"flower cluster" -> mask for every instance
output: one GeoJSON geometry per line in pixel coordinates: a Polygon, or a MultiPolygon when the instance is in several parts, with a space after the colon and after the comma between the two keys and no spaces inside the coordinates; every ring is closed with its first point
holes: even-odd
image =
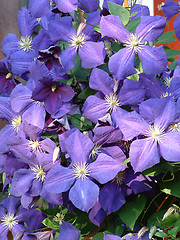
{"type": "MultiPolygon", "coordinates": [[[[2,52],[6,57],[0,61],[0,118],[6,120],[6,124],[0,131],[0,170],[2,181],[3,200],[0,204],[0,239],[20,239],[24,240],[45,239],[71,240],[92,239],[110,240],[131,239],[150,239],[154,236],[159,237],[178,237],[179,232],[180,208],[175,204],[180,194],[176,187],[179,179],[178,174],[180,158],[180,60],[173,59],[180,53],[175,50],[173,52],[159,44],[166,43],[167,35],[163,33],[168,19],[180,11],[179,3],[170,0],[166,0],[162,8],[166,17],[158,16],[150,16],[148,7],[135,3],[127,8],[123,7],[123,0],[98,1],[76,0],[43,0],[39,1],[29,0],[29,6],[21,9],[18,13],[18,26],[21,33],[20,40],[12,33],[7,34],[2,43],[2,52]],[[167,193],[170,201],[158,216],[160,222],[156,221],[155,216],[164,203],[161,196],[167,193]],[[152,212],[147,212],[153,203],[152,212]],[[169,8],[174,10],[169,14],[169,8]],[[167,211],[169,205],[172,209],[167,211]],[[170,181],[170,186],[165,184],[170,181]]],[[[179,39],[179,15],[173,24],[177,38],[179,39]]]]}

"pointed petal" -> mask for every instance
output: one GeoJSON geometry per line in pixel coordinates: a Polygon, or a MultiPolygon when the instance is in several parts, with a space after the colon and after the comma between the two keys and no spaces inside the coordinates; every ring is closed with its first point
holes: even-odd
{"type": "Polygon", "coordinates": [[[90,88],[101,91],[104,95],[109,95],[113,92],[114,82],[112,78],[108,75],[108,73],[100,69],[96,68],[94,68],[91,73],[89,84],[90,88]]]}
{"type": "Polygon", "coordinates": [[[136,73],[136,71],[134,67],[135,59],[135,54],[134,50],[128,47],[127,47],[120,50],[112,56],[111,57],[108,64],[109,65],[109,69],[112,74],[116,79],[116,80],[120,80],[126,77],[136,73]]]}
{"type": "Polygon", "coordinates": [[[71,189],[69,193],[69,198],[76,207],[83,211],[84,211],[88,212],[95,204],[98,198],[99,192],[99,188],[95,183],[90,180],[85,178],[85,179],[79,178],[71,189]]]}
{"type": "Polygon", "coordinates": [[[79,240],[80,236],[80,234],[81,232],[77,229],[70,223],[64,221],[63,220],[61,225],[60,223],[59,230],[60,228],[60,233],[57,239],[58,240],[79,240]]]}
{"type": "Polygon", "coordinates": [[[92,68],[98,66],[102,64],[104,64],[105,52],[104,46],[103,42],[95,42],[87,41],[83,46],[79,48],[79,54],[82,61],[82,67],[85,68],[92,68]]]}
{"type": "Polygon", "coordinates": [[[93,95],[94,96],[89,96],[86,100],[83,106],[83,116],[89,120],[95,123],[97,123],[97,120],[107,113],[107,105],[105,100],[103,99],[101,99],[93,95]]]}
{"type": "Polygon", "coordinates": [[[63,51],[62,50],[61,56],[61,60],[62,66],[65,72],[67,72],[71,69],[74,68],[75,64],[76,51],[73,47],[69,46],[63,51]]]}
{"type": "Polygon", "coordinates": [[[111,15],[107,15],[109,16],[103,16],[101,17],[100,26],[102,36],[107,36],[117,40],[123,43],[125,43],[129,36],[130,36],[130,32],[124,27],[119,17],[117,16],[111,15]]]}
{"type": "Polygon", "coordinates": [[[86,163],[87,161],[91,150],[93,149],[94,145],[90,138],[86,135],[77,130],[78,131],[73,132],[68,138],[65,143],[66,149],[72,160],[73,164],[80,163],[86,163]]]}
{"type": "Polygon", "coordinates": [[[160,147],[160,151],[164,159],[168,161],[179,162],[180,162],[180,132],[170,132],[165,134],[161,137],[161,138],[159,142],[160,147]]]}
{"type": "Polygon", "coordinates": [[[161,73],[165,71],[167,66],[167,56],[164,50],[163,46],[155,47],[144,45],[145,46],[140,46],[138,49],[138,55],[142,64],[143,70],[150,73],[155,74],[161,73]]]}
{"type": "Polygon", "coordinates": [[[154,140],[154,143],[151,139],[148,138],[144,139],[140,139],[133,141],[130,147],[130,161],[133,168],[135,172],[140,172],[151,167],[160,162],[160,156],[158,151],[157,144],[154,140]]]}
{"type": "Polygon", "coordinates": [[[113,179],[117,174],[123,167],[120,162],[107,155],[103,153],[101,153],[95,161],[89,165],[90,172],[90,176],[96,179],[99,183],[103,184],[113,179]]]}
{"type": "Polygon", "coordinates": [[[160,36],[163,32],[166,25],[166,18],[161,16],[155,15],[157,16],[145,16],[141,17],[141,21],[139,25],[138,25],[136,29],[136,33],[138,38],[141,42],[146,41],[154,41],[158,38],[160,37],[160,36]]]}

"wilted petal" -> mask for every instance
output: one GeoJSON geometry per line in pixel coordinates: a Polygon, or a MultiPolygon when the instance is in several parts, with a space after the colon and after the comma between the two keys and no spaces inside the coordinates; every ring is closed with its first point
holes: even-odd
{"type": "Polygon", "coordinates": [[[69,193],[69,198],[76,207],[83,211],[84,211],[88,212],[95,204],[98,198],[99,192],[99,188],[95,183],[90,180],[85,178],[85,179],[79,178],[71,189],[69,193]]]}
{"type": "Polygon", "coordinates": [[[157,143],[149,138],[145,139],[141,139],[133,141],[130,147],[130,161],[133,168],[135,172],[140,172],[151,167],[160,162],[160,157],[157,146],[157,143]]]}

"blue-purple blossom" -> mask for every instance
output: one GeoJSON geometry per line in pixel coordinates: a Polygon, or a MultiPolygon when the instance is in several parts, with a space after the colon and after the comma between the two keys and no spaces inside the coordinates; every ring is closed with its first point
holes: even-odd
{"type": "Polygon", "coordinates": [[[47,175],[44,185],[44,189],[50,192],[55,193],[67,192],[70,188],[69,194],[69,198],[74,205],[78,208],[84,211],[89,211],[89,209],[93,207],[97,200],[99,193],[99,189],[98,185],[94,183],[93,179],[97,180],[100,184],[104,184],[110,180],[122,169],[122,165],[116,160],[109,156],[105,154],[101,153],[93,163],[89,163],[89,155],[93,148],[93,142],[85,135],[81,133],[77,130],[69,136],[65,142],[66,149],[72,161],[71,165],[69,167],[65,167],[58,165],[52,168],[47,175]]]}
{"type": "Polygon", "coordinates": [[[101,32],[102,36],[110,37],[119,41],[126,47],[121,49],[111,57],[108,64],[110,71],[117,80],[120,80],[126,77],[136,73],[134,66],[135,62],[135,56],[137,53],[142,64],[143,70],[147,72],[156,74],[165,71],[167,63],[167,57],[165,52],[163,46],[157,47],[153,47],[146,45],[147,41],[154,41],[163,33],[166,23],[166,18],[159,16],[151,17],[153,16],[145,16],[141,17],[141,21],[136,29],[135,33],[129,32],[123,25],[119,17],[111,15],[109,16],[102,17],[100,24],[101,32]]]}

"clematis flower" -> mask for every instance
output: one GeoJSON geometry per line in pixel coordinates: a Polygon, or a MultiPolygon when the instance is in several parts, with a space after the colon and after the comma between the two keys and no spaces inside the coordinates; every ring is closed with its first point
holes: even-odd
{"type": "Polygon", "coordinates": [[[89,84],[90,88],[100,91],[96,94],[88,97],[85,102],[83,108],[83,115],[89,120],[97,124],[98,119],[102,117],[107,113],[116,112],[118,108],[123,114],[124,110],[120,108],[120,106],[127,105],[134,105],[138,104],[143,101],[145,92],[144,87],[139,84],[139,82],[136,82],[130,79],[125,79],[121,88],[117,86],[120,84],[115,80],[110,77],[106,72],[98,68],[94,68],[91,75],[89,84]]]}
{"type": "Polygon", "coordinates": [[[62,52],[61,57],[61,61],[62,65],[66,71],[66,72],[73,68],[76,55],[77,51],[78,52],[82,61],[82,67],[85,68],[91,68],[95,67],[104,63],[105,52],[104,51],[104,46],[103,42],[95,42],[91,41],[92,36],[92,32],[90,31],[92,27],[88,26],[87,27],[85,23],[81,23],[78,28],[77,33],[72,24],[72,18],[70,17],[64,17],[62,18],[54,21],[50,21],[49,24],[48,32],[50,37],[52,41],[56,42],[60,40],[65,41],[69,43],[69,46],[62,52]],[[89,36],[89,32],[91,33],[89,36]]]}
{"type": "Polygon", "coordinates": [[[167,57],[165,52],[163,46],[157,47],[153,47],[146,45],[147,41],[154,41],[163,33],[166,23],[165,17],[157,16],[145,16],[141,17],[141,21],[136,29],[135,33],[129,32],[123,25],[119,17],[117,16],[110,15],[101,18],[100,24],[101,34],[104,36],[110,37],[119,41],[126,47],[121,49],[110,58],[109,63],[109,70],[118,81],[126,77],[136,73],[134,66],[135,62],[135,55],[138,54],[140,60],[144,71],[155,74],[163,72],[166,70],[167,62],[167,57]]]}
{"type": "Polygon", "coordinates": [[[65,142],[67,152],[71,158],[72,162],[69,167],[64,167],[60,165],[53,167],[49,172],[46,177],[44,184],[44,189],[52,193],[60,193],[68,191],[70,188],[69,194],[69,198],[75,206],[83,211],[89,211],[89,209],[93,207],[97,200],[99,193],[99,186],[91,180],[94,179],[101,184],[105,183],[112,179],[122,168],[122,165],[116,160],[109,156],[105,154],[101,153],[93,163],[89,163],[89,158],[90,152],[93,148],[93,142],[87,136],[82,134],[78,129],[69,136],[65,142]]]}
{"type": "Polygon", "coordinates": [[[139,109],[140,115],[136,112],[131,112],[124,115],[117,120],[119,126],[126,139],[131,140],[135,137],[140,136],[142,137],[133,141],[130,147],[130,153],[129,153],[131,164],[135,172],[139,172],[151,167],[160,162],[161,155],[165,160],[175,162],[179,162],[180,156],[180,132],[170,130],[177,125],[175,125],[178,119],[177,110],[174,100],[168,97],[167,98],[155,99],[150,99],[140,104],[139,109]]]}

